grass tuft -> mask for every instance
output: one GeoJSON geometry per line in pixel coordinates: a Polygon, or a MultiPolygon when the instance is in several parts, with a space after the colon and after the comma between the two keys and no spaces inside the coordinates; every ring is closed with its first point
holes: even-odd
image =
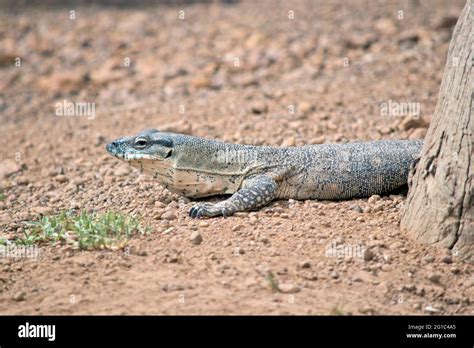
{"type": "Polygon", "coordinates": [[[15,240],[16,245],[31,245],[49,242],[51,243],[72,244],[74,248],[83,250],[106,249],[116,250],[124,248],[131,237],[137,234],[146,234],[149,230],[141,226],[137,218],[119,213],[110,212],[100,215],[83,211],[77,215],[70,213],[62,212],[57,215],[42,217],[39,221],[27,222],[23,235],[15,240]]]}
{"type": "Polygon", "coordinates": [[[333,306],[330,312],[330,315],[339,316],[345,315],[345,313],[342,308],[341,308],[337,306],[333,306]]]}
{"type": "Polygon", "coordinates": [[[268,271],[266,275],[266,279],[270,287],[273,291],[278,292],[279,290],[278,282],[274,275],[271,271],[268,271]]]}

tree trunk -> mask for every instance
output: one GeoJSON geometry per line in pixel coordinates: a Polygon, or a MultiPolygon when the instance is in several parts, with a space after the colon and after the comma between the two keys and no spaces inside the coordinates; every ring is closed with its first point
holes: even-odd
{"type": "Polygon", "coordinates": [[[449,48],[447,61],[435,111],[422,151],[420,160],[411,173],[409,181],[410,189],[400,225],[415,239],[424,243],[438,245],[452,249],[452,254],[474,264],[474,249],[473,198],[474,192],[472,187],[473,125],[471,116],[473,108],[473,15],[472,0],[468,0],[455,27],[449,48]]]}

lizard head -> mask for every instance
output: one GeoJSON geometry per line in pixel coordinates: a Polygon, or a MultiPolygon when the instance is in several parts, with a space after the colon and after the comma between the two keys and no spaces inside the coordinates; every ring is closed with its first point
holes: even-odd
{"type": "Polygon", "coordinates": [[[106,148],[108,152],[118,158],[128,162],[135,166],[140,166],[147,162],[155,162],[170,161],[173,153],[174,145],[172,134],[160,132],[154,129],[150,129],[142,132],[135,136],[120,138],[106,145],[106,148]]]}

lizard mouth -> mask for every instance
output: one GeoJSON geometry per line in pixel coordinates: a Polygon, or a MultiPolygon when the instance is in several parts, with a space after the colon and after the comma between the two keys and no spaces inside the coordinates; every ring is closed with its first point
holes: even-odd
{"type": "Polygon", "coordinates": [[[147,154],[141,154],[128,153],[124,154],[120,154],[121,157],[118,157],[126,161],[129,161],[144,160],[160,161],[164,160],[160,158],[160,157],[147,154]]]}

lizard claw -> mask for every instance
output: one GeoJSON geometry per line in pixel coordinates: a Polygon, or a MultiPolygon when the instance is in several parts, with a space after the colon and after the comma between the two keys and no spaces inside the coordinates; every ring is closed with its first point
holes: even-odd
{"type": "Polygon", "coordinates": [[[225,218],[230,215],[228,209],[224,207],[225,208],[221,208],[214,205],[208,204],[197,204],[189,210],[189,216],[192,218],[213,217],[221,215],[225,218]]]}

